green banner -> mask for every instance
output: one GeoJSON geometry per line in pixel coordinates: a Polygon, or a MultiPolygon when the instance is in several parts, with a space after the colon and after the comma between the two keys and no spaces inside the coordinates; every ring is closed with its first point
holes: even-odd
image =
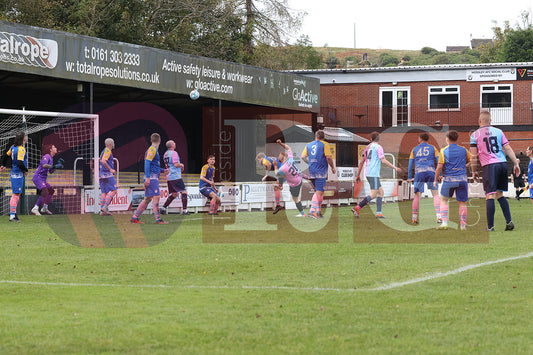
{"type": "Polygon", "coordinates": [[[126,86],[188,95],[192,91],[196,89],[202,97],[313,112],[319,112],[319,80],[315,78],[201,57],[108,40],[0,21],[0,70],[28,73],[72,80],[126,86]]]}

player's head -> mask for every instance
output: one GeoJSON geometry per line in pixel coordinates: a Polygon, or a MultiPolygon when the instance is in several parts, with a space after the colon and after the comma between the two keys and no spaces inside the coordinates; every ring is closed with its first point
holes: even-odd
{"type": "Polygon", "coordinates": [[[429,139],[429,134],[425,132],[424,132],[419,135],[419,141],[423,142],[427,142],[429,139]]]}
{"type": "Polygon", "coordinates": [[[318,130],[315,134],[316,141],[317,140],[324,140],[325,136],[325,134],[323,130],[318,130]]]}
{"type": "Polygon", "coordinates": [[[176,146],[175,142],[172,140],[170,140],[166,142],[166,148],[170,150],[174,150],[176,146]]]}
{"type": "Polygon", "coordinates": [[[372,142],[378,142],[380,138],[380,136],[379,132],[375,131],[373,132],[372,132],[370,137],[372,142]]]}
{"type": "Polygon", "coordinates": [[[459,135],[457,131],[455,130],[451,130],[447,132],[446,135],[447,140],[451,143],[453,143],[457,142],[459,135]]]}
{"type": "Polygon", "coordinates": [[[526,155],[531,158],[532,156],[533,158],[533,146],[529,146],[526,150],[526,155]]]}
{"type": "Polygon", "coordinates": [[[208,155],[207,159],[207,163],[212,166],[213,165],[215,164],[216,158],[215,160],[215,155],[213,154],[209,154],[211,155],[208,155]]]}
{"type": "Polygon", "coordinates": [[[111,138],[107,138],[105,141],[105,146],[110,149],[114,149],[115,147],[114,140],[111,138]]]}
{"type": "Polygon", "coordinates": [[[257,154],[256,157],[256,161],[258,161],[259,163],[263,163],[262,162],[266,155],[264,154],[266,153],[261,152],[257,154]]]}
{"type": "Polygon", "coordinates": [[[25,133],[22,131],[20,131],[16,133],[14,140],[14,147],[21,146],[27,141],[27,137],[25,133]]]}
{"type": "Polygon", "coordinates": [[[491,115],[489,111],[482,111],[479,116],[479,125],[482,126],[490,125],[491,121],[491,115]]]}
{"type": "Polygon", "coordinates": [[[161,138],[159,134],[157,133],[153,133],[150,138],[152,144],[156,145],[160,144],[161,138]]]}
{"type": "Polygon", "coordinates": [[[288,157],[288,153],[285,151],[281,152],[280,152],[278,156],[279,161],[283,163],[288,157]]]}
{"type": "Polygon", "coordinates": [[[57,148],[52,144],[44,144],[43,147],[42,152],[45,154],[49,154],[52,156],[54,156],[57,152],[57,148]]]}

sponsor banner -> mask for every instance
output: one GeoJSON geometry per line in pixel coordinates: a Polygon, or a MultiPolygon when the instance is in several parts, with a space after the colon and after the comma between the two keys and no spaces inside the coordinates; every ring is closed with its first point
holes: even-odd
{"type": "Polygon", "coordinates": [[[467,70],[466,75],[466,81],[492,81],[496,79],[499,80],[512,81],[517,80],[516,69],[514,68],[492,68],[488,69],[483,69],[467,70]]]}
{"type": "MultiPolygon", "coordinates": [[[[254,184],[250,183],[251,184],[242,184],[240,193],[241,195],[241,203],[245,204],[248,203],[258,203],[271,202],[275,201],[274,186],[278,184],[266,183],[258,183],[254,184]]],[[[283,187],[281,198],[282,201],[293,201],[290,193],[290,187],[285,183],[283,187]]]]}
{"type": "Polygon", "coordinates": [[[517,68],[516,73],[516,80],[533,80],[533,67],[528,67],[524,68],[517,68]]]}
{"type": "Polygon", "coordinates": [[[319,112],[319,79],[296,74],[276,71],[235,63],[200,57],[158,49],[18,24],[0,21],[0,70],[28,73],[77,81],[117,85],[189,95],[192,90],[197,90],[201,97],[248,103],[258,105],[285,108],[308,112],[319,112]]]}
{"type": "MultiPolygon", "coordinates": [[[[132,189],[117,189],[117,193],[114,197],[110,204],[109,209],[111,211],[124,211],[129,209],[132,204],[132,189]]],[[[99,211],[99,196],[94,196],[94,190],[85,190],[84,194],[85,202],[85,212],[91,212],[91,213],[99,211]]]]}
{"type": "Polygon", "coordinates": [[[341,181],[353,181],[356,179],[357,173],[357,168],[351,167],[337,167],[338,174],[338,180],[341,181]]]}

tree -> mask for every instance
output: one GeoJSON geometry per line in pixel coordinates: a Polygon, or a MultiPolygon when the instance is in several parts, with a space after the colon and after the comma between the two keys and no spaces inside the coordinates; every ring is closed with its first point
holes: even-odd
{"type": "Polygon", "coordinates": [[[533,31],[532,27],[527,29],[518,29],[510,31],[505,40],[501,48],[498,58],[503,62],[529,62],[533,61],[533,31]]]}
{"type": "Polygon", "coordinates": [[[388,53],[382,53],[379,58],[380,60],[380,65],[386,67],[393,66],[397,66],[400,61],[397,57],[392,55],[388,53]]]}

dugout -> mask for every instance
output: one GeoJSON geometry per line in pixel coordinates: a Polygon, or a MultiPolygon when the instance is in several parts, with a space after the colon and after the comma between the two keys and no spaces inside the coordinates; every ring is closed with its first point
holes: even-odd
{"type": "MultiPolygon", "coordinates": [[[[194,182],[208,154],[213,153],[217,156],[217,178],[229,181],[257,180],[253,152],[266,144],[268,120],[284,121],[284,125],[303,124],[315,126],[319,106],[319,80],[299,75],[146,47],[0,21],[0,108],[99,114],[98,146],[102,148],[106,137],[115,138],[114,156],[120,161],[121,183],[132,185],[139,183],[144,152],[149,145],[149,135],[154,132],[160,133],[163,142],[169,139],[175,140],[186,173],[194,174],[192,178],[194,182]],[[188,94],[196,88],[201,96],[194,100],[188,94]]],[[[78,170],[84,171],[83,185],[91,185],[91,165],[88,163],[78,170]]],[[[6,140],[15,127],[1,125],[4,117],[0,117],[0,132],[6,140]]],[[[75,170],[68,151],[61,151],[58,156],[67,156],[65,169],[75,170]]],[[[42,133],[36,134],[34,140],[37,147],[46,140],[42,133]]],[[[0,180],[4,188],[10,185],[5,173],[1,173],[0,180]]],[[[161,156],[165,150],[163,143],[159,152],[161,156]]]]}

